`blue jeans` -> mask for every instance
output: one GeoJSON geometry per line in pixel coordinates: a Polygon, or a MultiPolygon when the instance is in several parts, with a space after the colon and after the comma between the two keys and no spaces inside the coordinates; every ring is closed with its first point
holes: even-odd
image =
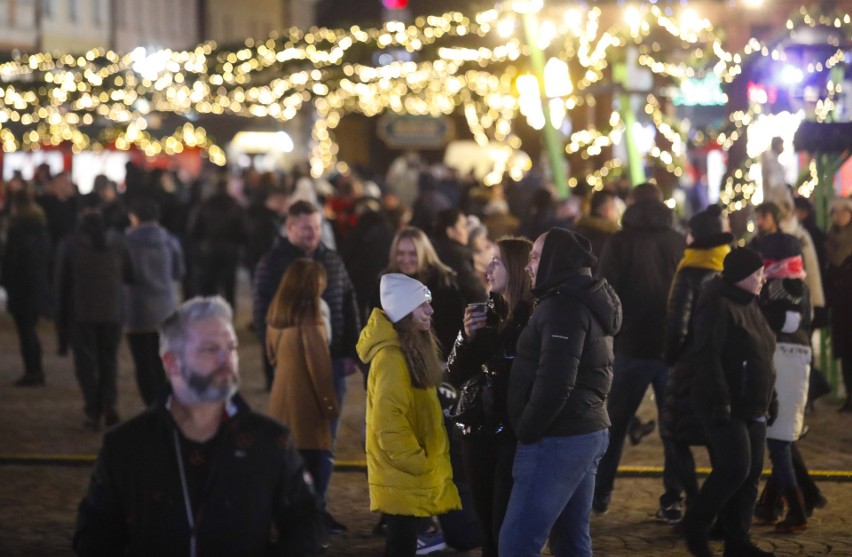
{"type": "MultiPolygon", "coordinates": [[[[662,415],[662,409],[666,395],[669,372],[664,360],[636,358],[615,353],[613,384],[607,400],[607,408],[611,420],[609,448],[600,463],[595,494],[595,500],[608,505],[614,485],[615,478],[622,454],[625,439],[631,420],[640,406],[649,385],[653,387],[657,407],[658,417],[662,415]]],[[[681,500],[682,487],[676,472],[676,458],[674,446],[669,440],[663,439],[664,457],[663,481],[665,492],[660,498],[660,504],[664,507],[681,500]]]]}
{"type": "MultiPolygon", "coordinates": [[[[316,486],[319,495],[325,500],[333,469],[334,463],[334,451],[333,450],[323,450],[319,466],[319,476],[316,480],[316,486]]],[[[332,362],[333,380],[339,408],[342,416],[343,403],[346,391],[346,377],[344,373],[344,360],[340,358],[333,358],[332,362]]],[[[332,445],[335,441],[339,423],[339,418],[331,422],[332,445]]]]}
{"type": "Polygon", "coordinates": [[[589,520],[597,467],[608,445],[609,432],[605,429],[589,434],[560,437],[547,437],[534,444],[518,444],[513,469],[514,482],[505,518],[500,533],[498,554],[502,557],[539,557],[549,534],[551,550],[556,557],[584,557],[592,555],[592,544],[589,529],[589,520]]]}
{"type": "Polygon", "coordinates": [[[777,487],[783,490],[795,490],[798,486],[796,475],[793,463],[792,442],[773,439],[767,439],[767,445],[772,466],[771,477],[776,481],[777,487]]]}

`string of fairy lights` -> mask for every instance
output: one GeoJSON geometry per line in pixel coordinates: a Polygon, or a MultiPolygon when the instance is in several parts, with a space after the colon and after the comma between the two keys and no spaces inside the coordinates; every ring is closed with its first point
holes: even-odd
{"type": "MultiPolygon", "coordinates": [[[[538,0],[509,1],[470,17],[458,12],[416,18],[412,23],[389,22],[378,28],[293,28],[262,39],[248,39],[237,49],[221,47],[211,40],[186,51],[135,52],[124,54],[97,48],[81,55],[34,53],[0,64],[0,142],[5,152],[68,144],[73,152],[112,146],[118,149],[136,148],[150,155],[179,153],[186,147],[201,148],[216,164],[225,164],[225,154],[203,127],[188,122],[166,137],[159,137],[150,129],[149,118],[158,113],[176,114],[193,121],[193,115],[234,115],[244,117],[268,117],[285,124],[310,107],[313,119],[310,169],[316,177],[334,167],[339,151],[334,133],[344,115],[355,113],[372,116],[388,113],[443,116],[461,112],[478,144],[499,141],[520,149],[517,122],[524,117],[516,83],[526,69],[530,50],[521,36],[521,18],[524,11],[540,12],[541,28],[535,40],[550,56],[570,63],[573,89],[559,98],[566,113],[580,106],[595,106],[597,90],[610,79],[612,61],[624,59],[628,48],[637,50],[637,64],[668,84],[714,72],[726,84],[742,73],[744,61],[755,56],[784,61],[785,52],[752,38],[741,53],[727,52],[712,24],[687,5],[676,11],[655,5],[625,8],[623,19],[603,29],[600,8],[566,10],[559,19],[538,0]],[[389,59],[374,64],[369,53],[385,52],[389,59]]],[[[681,176],[686,154],[686,135],[666,112],[665,87],[656,87],[647,94],[644,111],[658,138],[647,154],[649,162],[676,176],[681,176]]],[[[574,131],[565,140],[565,153],[587,160],[595,156],[597,169],[583,178],[596,189],[622,170],[623,162],[615,158],[598,162],[627,132],[622,118],[614,110],[605,131],[592,128],[574,131]]],[[[748,173],[751,160],[725,182],[720,200],[731,209],[748,202],[756,188],[748,173]]],[[[761,111],[755,103],[748,110],[731,113],[728,127],[707,140],[729,150],[761,111]]],[[[803,8],[786,28],[828,26],[852,37],[851,16],[816,15],[803,8]]],[[[839,44],[838,49],[825,59],[802,69],[806,74],[823,72],[846,62],[839,44]]],[[[817,119],[831,117],[841,85],[830,81],[828,93],[817,108],[817,119]]]]}

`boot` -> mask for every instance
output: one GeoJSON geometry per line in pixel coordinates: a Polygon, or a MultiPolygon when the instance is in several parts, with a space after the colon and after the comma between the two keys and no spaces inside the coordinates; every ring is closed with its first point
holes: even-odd
{"type": "Polygon", "coordinates": [[[783,533],[795,533],[808,529],[807,517],[802,492],[799,488],[792,489],[785,490],[784,497],[788,505],[788,512],[786,517],[776,525],[776,532],[783,533]]]}
{"type": "Polygon", "coordinates": [[[793,464],[797,483],[801,489],[804,500],[806,513],[808,517],[812,516],[814,509],[817,508],[821,509],[827,505],[827,501],[814,481],[809,474],[809,472],[799,451],[796,443],[793,443],[793,464]]]}
{"type": "Polygon", "coordinates": [[[775,525],[778,521],[780,517],[780,513],[778,509],[779,495],[775,482],[770,477],[766,482],[755,507],[754,513],[754,517],[765,524],[771,525],[775,525]]]}
{"type": "Polygon", "coordinates": [[[688,513],[681,522],[683,537],[689,553],[695,557],[713,557],[713,553],[710,548],[707,533],[701,525],[696,523],[688,513]]]}
{"type": "Polygon", "coordinates": [[[770,551],[765,551],[756,546],[749,540],[743,545],[737,545],[739,546],[729,548],[727,543],[724,550],[723,557],[775,557],[775,553],[770,551]]]}
{"type": "Polygon", "coordinates": [[[43,373],[39,372],[33,373],[25,373],[24,375],[14,382],[14,386],[19,387],[30,387],[45,386],[45,378],[43,373]]]}

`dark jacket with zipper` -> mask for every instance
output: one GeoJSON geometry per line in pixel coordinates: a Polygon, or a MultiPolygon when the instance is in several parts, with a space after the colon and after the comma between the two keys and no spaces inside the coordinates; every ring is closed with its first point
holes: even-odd
{"type": "Polygon", "coordinates": [[[749,420],[759,419],[766,416],[775,380],[773,357],[775,349],[775,337],[758,305],[756,296],[717,277],[709,282],[702,293],[695,312],[695,330],[693,347],[688,357],[695,370],[692,388],[692,403],[697,412],[707,420],[729,416],[749,420]]]}
{"type": "Polygon", "coordinates": [[[521,302],[513,313],[511,322],[507,323],[502,331],[495,328],[481,328],[471,340],[466,339],[463,330],[459,332],[448,360],[448,377],[451,384],[458,389],[464,382],[478,374],[487,373],[491,378],[493,393],[493,415],[488,425],[489,431],[465,431],[466,434],[485,434],[502,433],[511,434],[507,404],[509,389],[509,375],[516,356],[516,345],[521,332],[528,322],[531,311],[530,304],[521,302]]]}
{"type": "Polygon", "coordinates": [[[624,324],[615,341],[615,352],[630,357],[645,359],[661,359],[663,351],[667,301],[670,287],[678,264],[684,254],[685,242],[683,235],[673,229],[673,212],[661,202],[654,200],[641,200],[628,207],[622,219],[622,230],[614,234],[605,245],[595,274],[609,281],[623,304],[624,324]]]}
{"type": "Polygon", "coordinates": [[[695,309],[703,287],[714,278],[718,276],[720,272],[711,269],[695,267],[684,267],[676,273],[669,297],[665,341],[664,360],[671,368],[671,372],[660,422],[660,435],[664,438],[696,445],[706,445],[703,424],[693,410],[691,400],[691,390],[695,367],[684,358],[693,342],[694,332],[695,309]]]}
{"type": "Polygon", "coordinates": [[[270,304],[288,266],[297,259],[309,257],[323,265],[327,274],[327,286],[322,296],[329,306],[331,317],[331,338],[330,349],[332,358],[355,357],[355,347],[361,327],[359,313],[353,285],[341,259],[338,254],[321,243],[310,256],[289,241],[286,236],[279,236],[273,246],[256,265],[252,290],[253,304],[253,321],[255,330],[265,343],[266,315],[270,304]]]}
{"type": "MultiPolygon", "coordinates": [[[[220,427],[218,444],[208,470],[206,483],[192,502],[197,532],[197,556],[312,556],[319,553],[321,531],[320,504],[287,428],[269,418],[252,412],[241,398],[237,396],[232,399],[232,410],[220,427]],[[274,524],[279,541],[270,542],[270,532],[274,524]]],[[[145,412],[106,433],[87,494],[79,506],[74,544],[75,551],[82,556],[190,556],[190,531],[175,443],[176,426],[167,408],[165,397],[145,412]]]]}
{"type": "Polygon", "coordinates": [[[6,289],[8,297],[7,308],[11,314],[21,316],[38,316],[47,312],[49,291],[50,239],[44,214],[39,208],[34,208],[28,212],[12,216],[10,220],[2,266],[2,286],[6,289]]]}
{"type": "Polygon", "coordinates": [[[588,434],[611,426],[606,407],[606,400],[612,383],[613,337],[621,326],[621,307],[618,297],[606,281],[592,278],[590,268],[572,268],[556,249],[549,250],[550,236],[545,243],[534,290],[537,301],[528,323],[518,338],[516,356],[510,373],[508,408],[511,425],[520,443],[531,444],[542,438],[588,434]]]}

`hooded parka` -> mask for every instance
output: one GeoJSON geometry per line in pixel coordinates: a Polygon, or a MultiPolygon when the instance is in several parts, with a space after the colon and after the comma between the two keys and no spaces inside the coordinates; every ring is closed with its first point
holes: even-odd
{"type": "Polygon", "coordinates": [[[395,515],[427,517],[462,508],[458,493],[453,482],[448,440],[436,388],[415,388],[412,384],[406,360],[401,349],[398,335],[390,321],[382,310],[374,309],[366,326],[361,333],[357,348],[361,361],[370,364],[367,386],[366,411],[366,449],[371,510],[395,515]]]}

